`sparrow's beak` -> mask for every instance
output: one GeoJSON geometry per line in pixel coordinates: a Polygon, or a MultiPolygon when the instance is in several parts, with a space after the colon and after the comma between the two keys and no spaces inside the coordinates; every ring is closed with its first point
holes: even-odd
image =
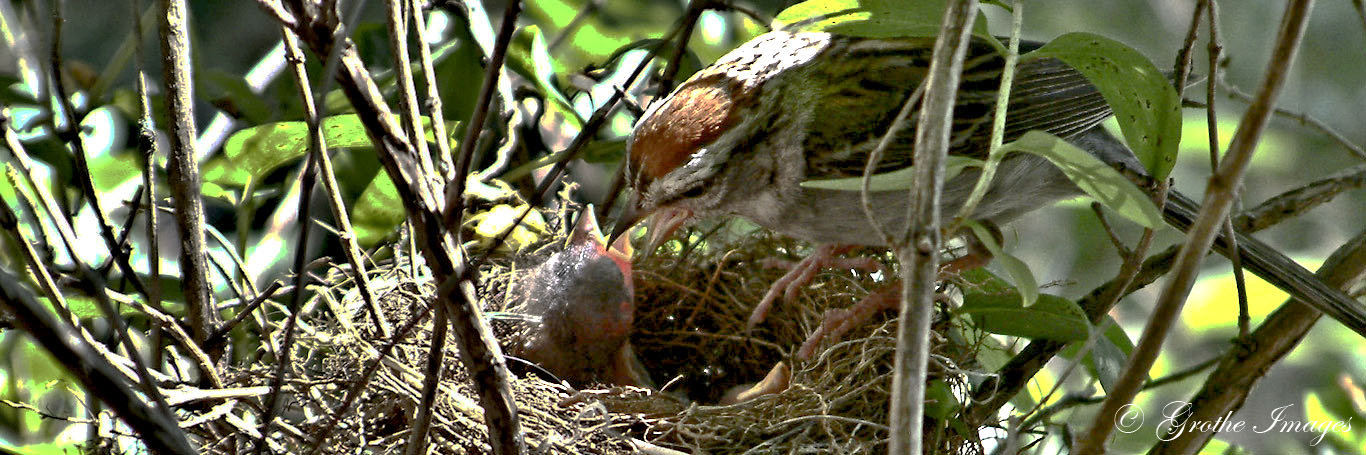
{"type": "Polygon", "coordinates": [[[607,244],[613,244],[627,231],[640,221],[640,220],[649,213],[642,213],[639,207],[638,201],[638,197],[633,194],[628,202],[621,212],[620,216],[614,226],[612,231],[607,240],[607,244]]]}
{"type": "Polygon", "coordinates": [[[692,216],[692,212],[690,210],[678,208],[664,208],[656,211],[649,225],[649,237],[645,251],[652,252],[667,239],[680,227],[686,223],[692,216]]]}
{"type": "Polygon", "coordinates": [[[633,195],[629,203],[623,210],[608,240],[609,244],[615,244],[623,234],[648,215],[653,217],[649,225],[649,236],[646,247],[642,250],[648,254],[652,251],[688,220],[692,217],[692,213],[690,210],[679,208],[664,208],[656,210],[651,213],[641,211],[637,198],[633,195]]]}

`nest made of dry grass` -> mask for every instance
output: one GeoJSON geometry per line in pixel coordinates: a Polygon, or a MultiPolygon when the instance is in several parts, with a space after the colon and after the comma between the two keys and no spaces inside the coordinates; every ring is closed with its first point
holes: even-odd
{"type": "MultiPolygon", "coordinates": [[[[691,243],[675,240],[635,263],[636,318],[631,341],[641,362],[662,391],[617,386],[577,391],[534,375],[517,376],[512,383],[528,445],[537,453],[630,453],[673,450],[690,453],[884,453],[895,339],[895,312],[883,312],[833,343],[827,342],[810,361],[795,361],[791,354],[820,323],[826,310],[847,307],[870,293],[889,286],[890,263],[884,253],[863,250],[860,254],[883,254],[888,272],[826,271],[792,301],[778,303],[762,324],[747,333],[746,322],[754,305],[784,270],[762,267],[763,260],[777,258],[797,259],[808,250],[799,243],[756,233],[702,238],[694,232],[691,243]],[[728,388],[759,380],[780,360],[793,366],[792,386],[785,391],[736,405],[713,405],[728,388]]],[[[353,286],[338,272],[338,282],[322,300],[335,308],[306,320],[300,341],[301,357],[295,384],[313,384],[291,407],[299,431],[316,437],[329,422],[316,416],[336,412],[349,385],[356,384],[388,340],[378,335],[353,286]]],[[[399,450],[404,446],[420,395],[432,331],[427,315],[378,367],[355,405],[333,428],[325,446],[327,454],[399,450]]],[[[454,339],[447,343],[430,444],[441,453],[488,453],[482,410],[458,359],[454,339]]],[[[387,320],[397,328],[428,308],[434,288],[428,276],[410,276],[410,267],[397,260],[395,266],[376,274],[373,284],[387,320]]],[[[484,266],[479,287],[483,305],[495,318],[510,307],[508,285],[562,244],[562,227],[532,254],[506,256],[484,266]]],[[[934,342],[930,379],[946,382],[960,397],[966,393],[964,371],[974,369],[975,341],[943,336],[934,342]]],[[[967,451],[963,437],[946,436],[940,423],[927,424],[928,446],[943,454],[967,451]]],[[[505,345],[518,337],[519,325],[495,320],[494,328],[505,345]]],[[[941,316],[935,328],[947,331],[954,321],[941,316]]]]}

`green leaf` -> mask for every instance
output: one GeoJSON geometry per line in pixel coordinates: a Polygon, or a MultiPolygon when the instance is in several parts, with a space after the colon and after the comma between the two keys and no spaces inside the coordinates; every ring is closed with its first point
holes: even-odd
{"type": "MultiPolygon", "coordinates": [[[[912,186],[914,167],[910,166],[899,170],[871,176],[869,191],[877,191],[907,190],[912,186]]],[[[851,191],[861,191],[862,185],[862,177],[852,177],[848,178],[803,181],[799,185],[806,188],[851,191]]],[[[965,169],[971,167],[983,167],[984,161],[972,158],[959,156],[946,156],[946,171],[944,179],[946,181],[955,177],[965,169]]]]}
{"type": "Polygon", "coordinates": [[[406,211],[395,186],[386,173],[378,173],[361,194],[351,210],[351,219],[358,243],[364,248],[369,248],[389,236],[406,217],[406,211]]]}
{"type": "MultiPolygon", "coordinates": [[[[106,153],[98,155],[89,161],[92,183],[97,191],[102,195],[112,191],[131,180],[141,178],[142,158],[132,151],[123,153],[106,153]]],[[[117,201],[105,201],[104,204],[117,204],[117,201]]]]}
{"type": "MultiPolygon", "coordinates": [[[[1105,325],[1109,327],[1096,341],[1093,347],[1082,359],[1083,364],[1090,374],[1099,381],[1103,389],[1110,391],[1118,379],[1127,360],[1127,356],[1132,352],[1134,346],[1128,336],[1118,324],[1107,315],[1105,325]]],[[[1060,353],[1065,357],[1074,360],[1082,347],[1084,343],[1074,343],[1060,353]]]]}
{"type": "MultiPolygon", "coordinates": [[[[300,120],[267,124],[245,129],[234,134],[225,142],[223,154],[207,162],[204,169],[205,180],[225,186],[243,187],[249,179],[262,179],[282,166],[301,158],[307,153],[308,125],[300,120]]],[[[370,147],[371,143],[363,124],[356,114],[347,114],[324,118],[322,128],[328,148],[353,148],[370,147]]],[[[429,117],[422,117],[427,142],[434,142],[429,117]]],[[[459,122],[447,122],[448,130],[454,129],[459,122]]]]}
{"type": "MultiPolygon", "coordinates": [[[[943,19],[946,2],[942,0],[932,0],[908,2],[903,0],[810,0],[789,7],[778,14],[773,20],[772,29],[787,31],[823,31],[843,35],[874,38],[919,37],[932,37],[938,35],[943,19]]],[[[1005,49],[989,32],[985,16],[979,11],[973,27],[974,36],[990,41],[999,49],[1005,49]]]]}
{"type": "Polygon", "coordinates": [[[1068,64],[1086,76],[1099,90],[1112,109],[1126,139],[1148,171],[1157,181],[1165,180],[1174,165],[1181,135],[1181,123],[1180,100],[1168,79],[1156,66],[1139,52],[1121,43],[1105,37],[1089,33],[1071,33],[1056,38],[1041,48],[1022,56],[1022,61],[1039,58],[1055,58],[1068,64]]]}
{"type": "MultiPolygon", "coordinates": [[[[243,186],[249,178],[260,179],[282,166],[302,157],[307,152],[308,125],[300,120],[267,124],[245,129],[234,134],[225,142],[223,155],[210,161],[205,167],[205,178],[221,185],[243,186]]],[[[350,114],[323,119],[322,128],[329,147],[352,147],[369,146],[370,142],[358,116],[350,114]]]]}
{"type": "Polygon", "coordinates": [[[1046,339],[1069,342],[1084,340],[1088,336],[1090,325],[1082,309],[1073,302],[1061,297],[1041,293],[1033,306],[1025,307],[1019,294],[1010,289],[1008,284],[986,271],[980,269],[963,273],[973,283],[980,283],[977,287],[964,289],[964,303],[958,310],[970,316],[978,328],[991,333],[1037,339],[1046,339]]]}
{"type": "Polygon", "coordinates": [[[978,240],[994,257],[998,263],[1007,271],[1016,290],[1021,296],[1023,306],[1028,307],[1034,304],[1039,296],[1037,281],[1028,267],[1024,262],[1013,256],[1005,253],[997,242],[994,234],[983,224],[970,220],[965,220],[965,224],[971,229],[978,240]]]}
{"type": "Polygon", "coordinates": [[[488,248],[495,240],[511,227],[512,232],[508,234],[505,241],[500,245],[499,250],[513,252],[518,251],[537,242],[547,230],[547,224],[539,211],[532,209],[523,218],[522,214],[530,208],[525,204],[515,207],[509,204],[499,204],[486,211],[474,214],[465,220],[465,226],[472,229],[471,240],[466,243],[481,248],[488,248]]]}
{"type": "Polygon", "coordinates": [[[200,77],[204,91],[203,97],[210,100],[212,104],[235,118],[239,118],[253,124],[260,123],[269,119],[272,113],[272,109],[263,97],[255,92],[248,84],[241,75],[214,70],[210,70],[203,73],[200,77]]]}
{"type": "Polygon", "coordinates": [[[1072,182],[1102,205],[1139,224],[1152,229],[1159,229],[1165,226],[1161,213],[1145,193],[1117,171],[1089,153],[1053,135],[1039,131],[1029,131],[1017,141],[1005,145],[1003,152],[1015,151],[1031,153],[1047,159],[1060,169],[1072,182]]]}
{"type": "Polygon", "coordinates": [[[948,383],[942,380],[936,380],[928,382],[925,394],[925,401],[924,414],[941,420],[952,418],[962,406],[961,406],[948,383]]]}
{"type": "Polygon", "coordinates": [[[507,59],[508,67],[526,78],[535,82],[535,86],[549,104],[548,111],[563,115],[559,121],[566,123],[575,133],[582,128],[583,121],[575,112],[568,100],[553,83],[557,69],[550,54],[543,34],[538,26],[532,25],[519,30],[515,33],[508,49],[507,59]]]}

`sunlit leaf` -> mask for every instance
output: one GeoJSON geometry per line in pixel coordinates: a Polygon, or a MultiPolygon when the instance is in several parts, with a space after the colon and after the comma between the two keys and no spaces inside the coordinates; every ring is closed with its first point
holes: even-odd
{"type": "MultiPolygon", "coordinates": [[[[205,179],[227,186],[243,186],[250,178],[261,179],[282,166],[300,159],[307,153],[308,125],[300,120],[267,124],[245,129],[234,134],[225,142],[222,155],[211,160],[205,166],[205,179]]],[[[321,127],[329,148],[349,148],[370,147],[371,143],[360,118],[355,113],[324,118],[321,127]]],[[[432,142],[430,119],[424,116],[422,122],[427,135],[426,140],[432,142]]],[[[457,122],[447,122],[449,128],[455,128],[457,122]]]]}
{"type": "Polygon", "coordinates": [[[466,226],[473,231],[473,239],[469,242],[479,247],[486,248],[492,245],[494,241],[511,227],[511,232],[498,250],[507,251],[517,251],[538,242],[547,229],[543,216],[536,210],[527,211],[528,205],[513,206],[508,204],[499,204],[487,211],[471,215],[466,221],[466,226]],[[522,219],[523,212],[527,215],[522,219]],[[522,218],[519,224],[518,218],[522,218]]]}
{"type": "Polygon", "coordinates": [[[1136,50],[1114,40],[1092,33],[1069,33],[1055,39],[1039,49],[1021,56],[1022,61],[1038,58],[1054,58],[1067,63],[1087,77],[1099,90],[1113,110],[1127,143],[1132,147],[1142,163],[1157,180],[1164,180],[1174,165],[1181,135],[1181,103],[1167,77],[1149,60],[1136,50]]]}
{"type": "MultiPolygon", "coordinates": [[[[938,36],[942,23],[946,2],[933,0],[908,2],[903,0],[810,0],[789,7],[778,14],[773,21],[773,30],[796,31],[823,31],[844,35],[877,38],[938,36]]],[[[972,33],[980,38],[995,42],[995,38],[989,33],[985,16],[979,10],[972,33]]]]}
{"type": "Polygon", "coordinates": [[[1161,214],[1148,196],[1128,179],[1093,155],[1053,135],[1039,131],[1029,131],[1017,141],[1003,146],[1003,152],[1017,151],[1030,153],[1046,158],[1061,170],[1072,182],[1102,205],[1139,224],[1156,230],[1165,226],[1161,214]]]}
{"type": "Polygon", "coordinates": [[[381,173],[376,175],[357,200],[351,211],[352,226],[356,234],[357,242],[363,247],[367,248],[376,244],[390,235],[394,230],[406,218],[406,211],[395,186],[386,173],[381,173]]]}

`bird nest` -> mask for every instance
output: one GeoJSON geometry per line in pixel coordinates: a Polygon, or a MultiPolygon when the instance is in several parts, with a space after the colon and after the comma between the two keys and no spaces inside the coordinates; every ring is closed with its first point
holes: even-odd
{"type": "MultiPolygon", "coordinates": [[[[726,225],[705,237],[694,231],[634,262],[636,314],[630,343],[659,390],[615,386],[578,390],[535,374],[513,374],[512,386],[528,446],[536,453],[884,453],[889,432],[886,426],[895,347],[896,312],[885,311],[836,340],[826,343],[807,361],[792,356],[828,310],[848,307],[861,298],[892,285],[886,273],[827,269],[790,301],[780,301],[756,329],[745,330],[752,309],[784,270],[761,265],[770,258],[798,259],[810,249],[802,244],[761,234],[719,235],[736,229],[726,225]],[[780,361],[792,366],[791,385],[784,391],[733,405],[716,404],[729,388],[758,381],[780,361]]],[[[286,416],[309,440],[330,432],[323,446],[326,453],[355,453],[365,448],[389,453],[406,445],[421,396],[432,330],[428,309],[435,289],[431,279],[401,261],[389,270],[377,273],[372,285],[386,319],[399,331],[406,322],[417,324],[376,364],[390,339],[380,336],[342,272],[323,300],[337,307],[301,324],[300,352],[309,352],[295,370],[298,384],[331,384],[298,394],[294,409],[313,410],[286,416]],[[357,389],[355,404],[339,414],[347,389],[357,389]],[[344,416],[335,422],[315,416],[334,414],[344,416]]],[[[441,453],[490,453],[482,409],[458,356],[453,335],[447,341],[429,443],[441,453]]],[[[479,295],[505,351],[525,325],[507,321],[509,285],[562,244],[563,227],[531,254],[506,254],[481,267],[479,295]]],[[[966,371],[975,369],[976,340],[965,341],[952,317],[940,310],[935,327],[929,378],[960,400],[966,393],[966,371]]],[[[939,453],[961,453],[968,442],[931,415],[926,424],[926,445],[939,453]]],[[[891,270],[893,260],[886,252],[862,251],[876,255],[891,270]]]]}

